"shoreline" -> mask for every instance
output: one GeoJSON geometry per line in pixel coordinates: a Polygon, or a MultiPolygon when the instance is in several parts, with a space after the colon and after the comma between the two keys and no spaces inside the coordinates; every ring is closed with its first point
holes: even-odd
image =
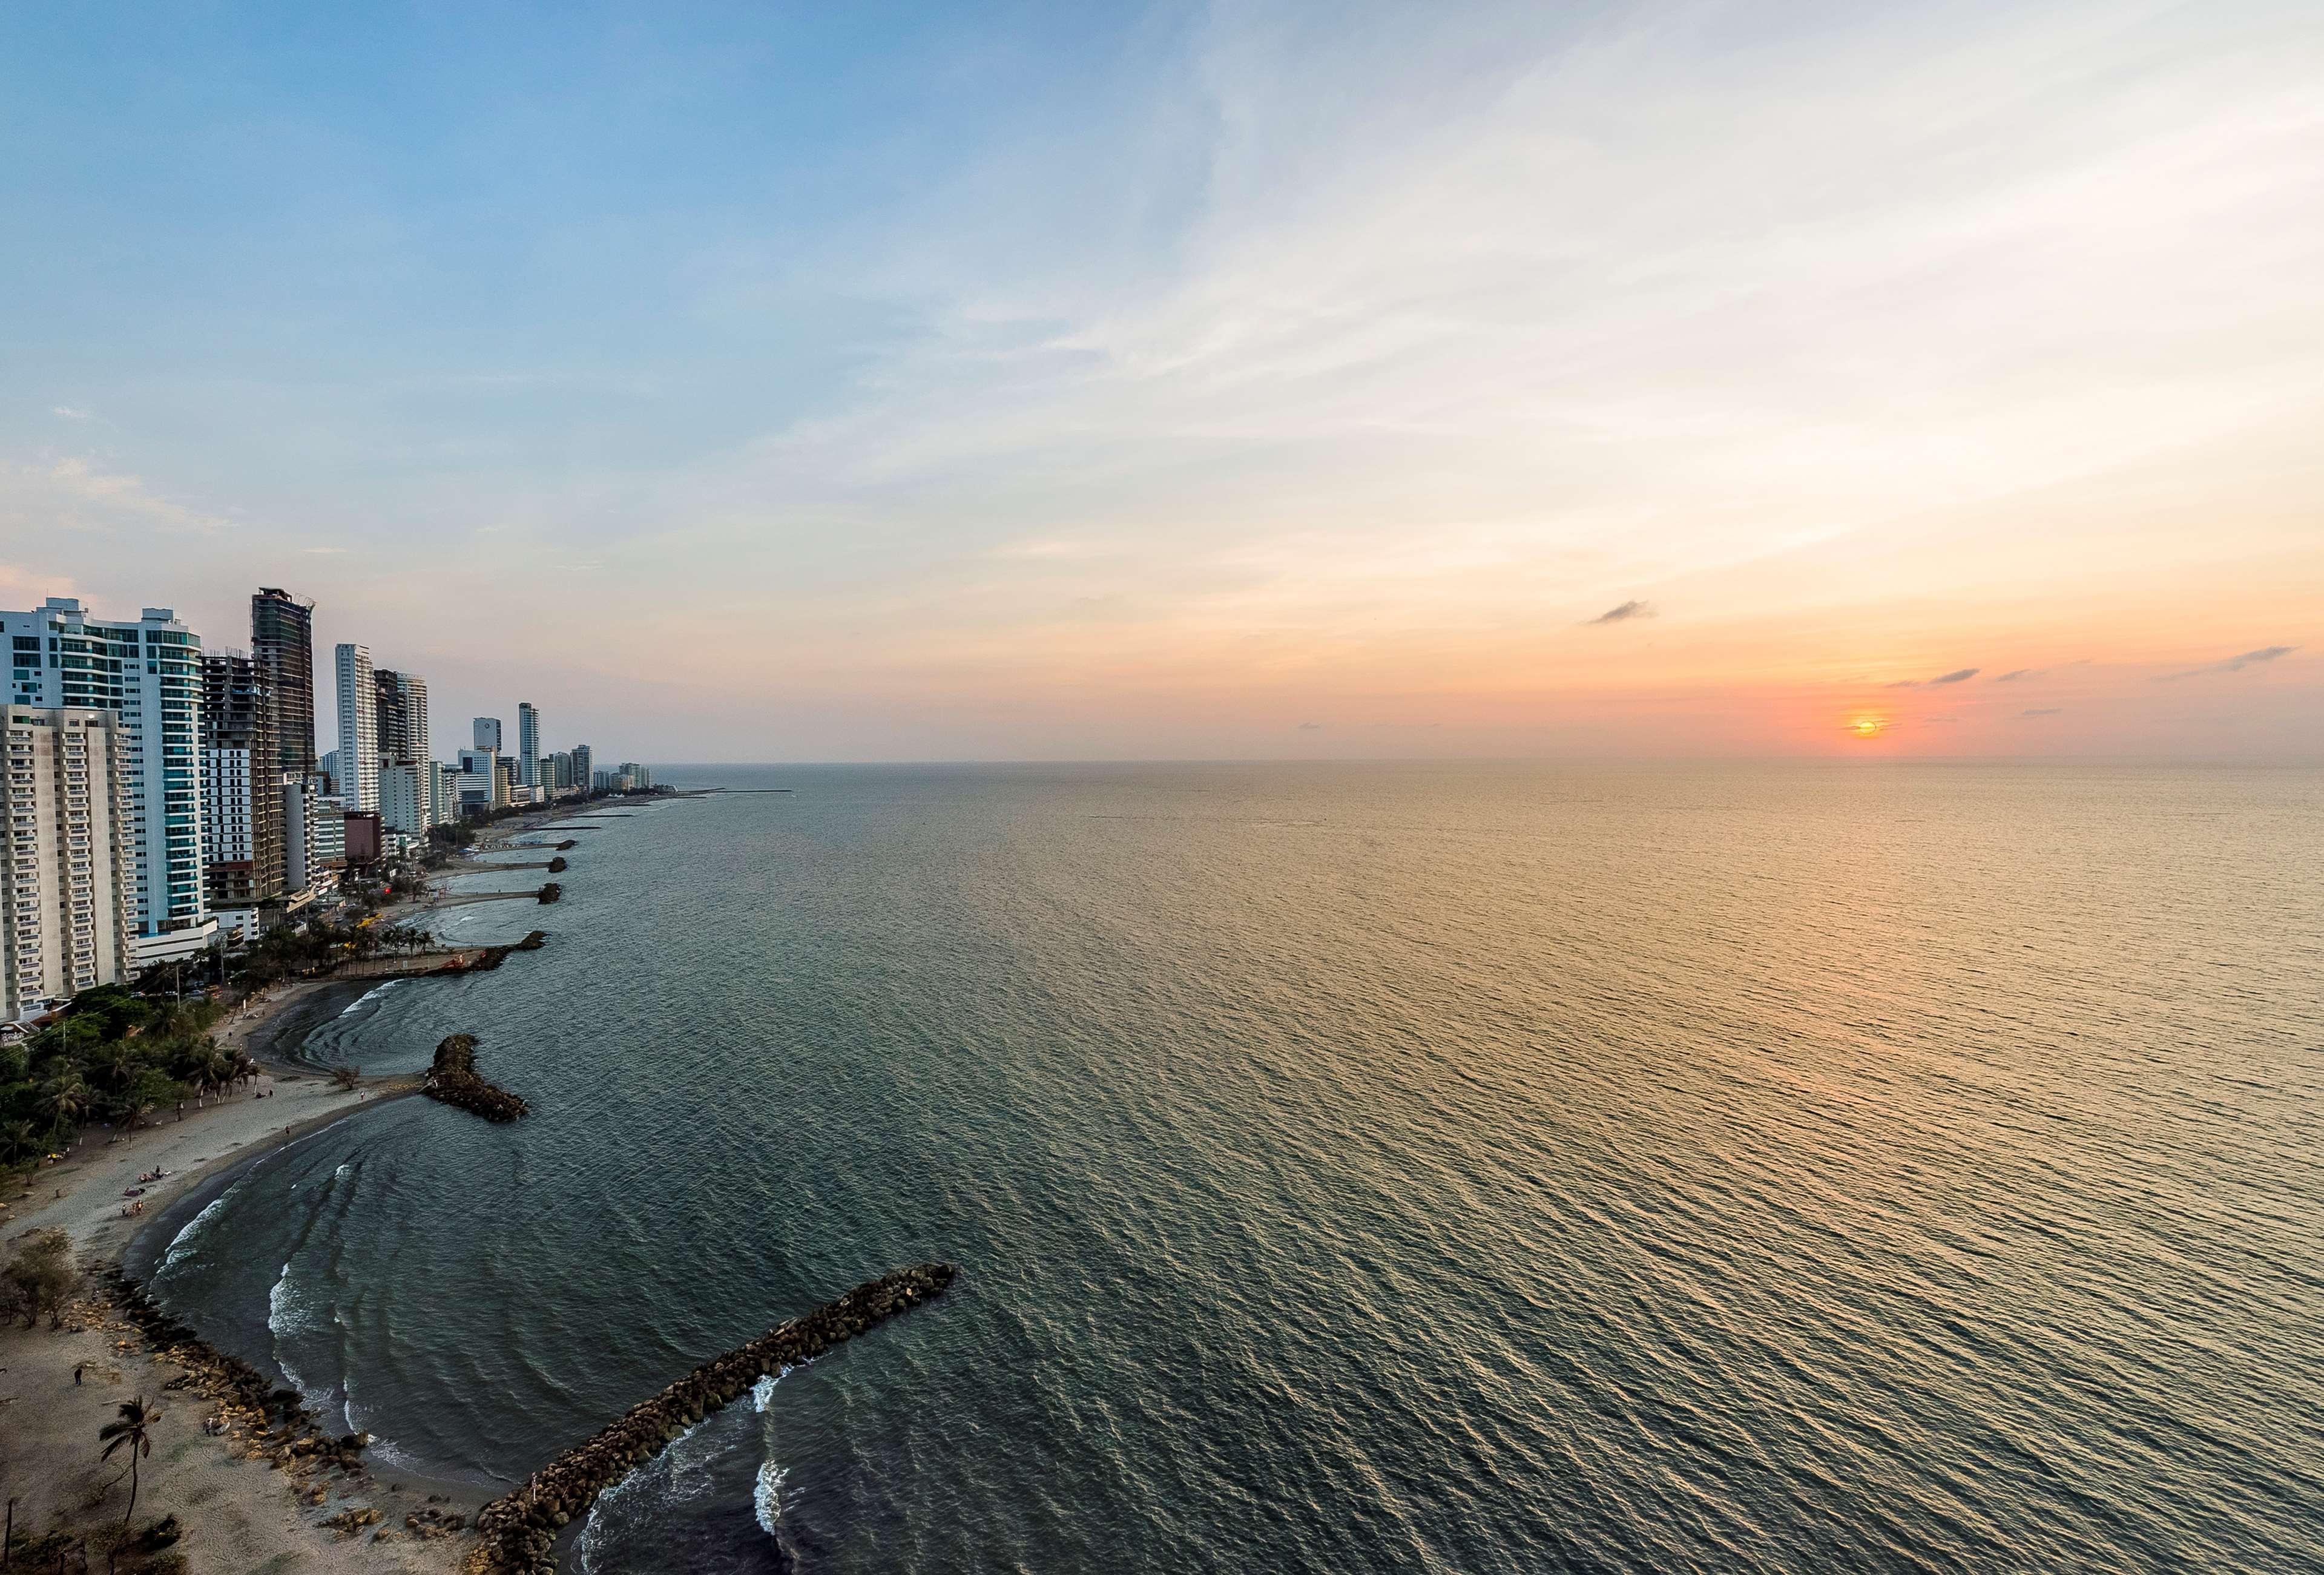
{"type": "MultiPolygon", "coordinates": [[[[371,1110],[420,1092],[420,1073],[371,1077],[345,1091],[300,1050],[314,1027],[383,982],[381,978],[293,980],[240,1007],[213,1031],[219,1045],[248,1053],[261,1068],[254,1091],[209,1100],[124,1136],[91,1128],[60,1163],[32,1173],[17,1197],[0,1202],[0,1249],[49,1228],[67,1232],[80,1278],[56,1329],[0,1328],[0,1474],[11,1486],[19,1543],[68,1524],[86,1534],[106,1526],[118,1461],[101,1467],[93,1441],[120,1403],[138,1395],[162,1406],[137,1502],[141,1515],[175,1515],[188,1534],[179,1546],[192,1570],[306,1570],[438,1572],[454,1569],[475,1538],[438,1528],[441,1516],[473,1517],[504,1485],[470,1482],[367,1460],[353,1473],[309,1481],[311,1461],[268,1454],[250,1434],[207,1428],[238,1414],[216,1374],[231,1361],[199,1337],[173,1348],[189,1361],[173,1360],[117,1301],[117,1276],[141,1287],[186,1224],[262,1162],[371,1110]],[[122,1194],[156,1167],[169,1173],[127,1202],[122,1194]]],[[[383,925],[409,921],[440,904],[399,901],[380,912],[383,925]]],[[[465,855],[447,873],[483,872],[493,861],[465,855]]],[[[508,825],[503,836],[531,835],[530,819],[508,825]]],[[[283,1376],[267,1361],[257,1370],[279,1384],[283,1376]]]]}

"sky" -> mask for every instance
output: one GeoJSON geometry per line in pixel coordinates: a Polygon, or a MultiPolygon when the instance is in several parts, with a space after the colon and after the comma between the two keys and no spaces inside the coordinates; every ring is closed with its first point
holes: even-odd
{"type": "Polygon", "coordinates": [[[172,605],[215,645],[246,645],[249,591],[279,585],[318,603],[318,634],[429,677],[440,756],[476,715],[540,705],[549,744],[650,760],[1749,756],[2324,760],[2324,9],[2311,1],[1708,4],[129,6],[26,3],[0,14],[0,606],[73,594],[107,615],[172,605]]]}

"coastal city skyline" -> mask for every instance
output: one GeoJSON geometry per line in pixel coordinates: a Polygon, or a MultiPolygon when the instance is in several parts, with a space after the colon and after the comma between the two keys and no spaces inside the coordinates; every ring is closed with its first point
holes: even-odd
{"type": "Polygon", "coordinates": [[[802,1575],[2324,1570],[2324,97],[2318,0],[1188,0],[217,6],[0,6],[0,145],[19,234],[0,262],[0,1567],[115,1575],[802,1575]]]}
{"type": "Polygon", "coordinates": [[[11,396],[0,404],[0,603],[59,592],[118,609],[169,582],[188,617],[214,623],[254,573],[299,578],[334,642],[392,626],[452,716],[511,692],[663,760],[1773,755],[2315,759],[2324,741],[2324,551],[2316,531],[2324,138],[2309,106],[2324,53],[2310,9],[2264,1],[2164,9],[2048,3],[1855,8],[1777,23],[1678,7],[1157,11],[1036,8],[1005,48],[973,7],[887,12],[875,67],[855,23],[715,6],[643,43],[620,13],[584,7],[552,34],[481,11],[401,25],[348,14],[287,33],[256,14],[102,31],[78,11],[21,11],[4,23],[13,159],[32,209],[69,215],[79,244],[10,254],[11,396]]]}

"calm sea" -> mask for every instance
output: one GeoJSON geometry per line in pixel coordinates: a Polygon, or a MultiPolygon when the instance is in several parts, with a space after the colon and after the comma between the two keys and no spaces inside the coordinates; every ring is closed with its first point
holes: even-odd
{"type": "Polygon", "coordinates": [[[309,1051],[375,1072],[415,1066],[456,1028],[537,1113],[508,1129],[416,1100],[365,1115],[258,1167],[170,1246],[161,1294],[382,1437],[388,1460],[447,1474],[513,1479],[692,1365],[881,1270],[936,1257],[964,1267],[952,1294],[715,1416],[601,1503],[577,1549],[587,1571],[799,1570],[2310,1570],[2324,1562],[2324,785],[2317,772],[1844,766],[1697,769],[1138,767],[673,769],[680,782],[797,789],[669,805],[580,834],[564,904],[456,909],[454,933],[498,938],[542,923],[551,944],[475,981],[405,982],[333,1008],[309,1051]]]}

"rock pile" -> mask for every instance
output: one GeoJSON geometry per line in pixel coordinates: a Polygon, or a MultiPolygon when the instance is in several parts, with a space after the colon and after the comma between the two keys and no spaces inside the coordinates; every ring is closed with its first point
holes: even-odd
{"type": "Polygon", "coordinates": [[[190,1390],[214,1404],[201,1431],[228,1439],[230,1451],[241,1458],[267,1460],[272,1469],[287,1472],[299,1494],[318,1503],[324,1488],[313,1479],[335,1470],[349,1478],[363,1470],[363,1453],[373,1439],[365,1432],[334,1438],[320,1432],[317,1418],[304,1407],[296,1390],[277,1389],[250,1364],[215,1349],[150,1299],[143,1287],[116,1270],[109,1276],[106,1287],[113,1307],[141,1333],[153,1356],[186,1368],[183,1379],[170,1379],[164,1390],[190,1390]]]}
{"type": "Polygon", "coordinates": [[[557,1533],[586,1511],[600,1493],[658,1453],[685,1431],[749,1390],[761,1377],[818,1357],[848,1339],[943,1293],[956,1274],[953,1265],[936,1263],[903,1269],[858,1286],[830,1304],[779,1326],[739,1349],[698,1368],[528,1479],[523,1486],[484,1506],[476,1518],[481,1541],[462,1566],[467,1575],[554,1575],[557,1533]]]}
{"type": "Polygon", "coordinates": [[[562,891],[561,884],[551,881],[543,885],[539,890],[539,901],[542,904],[549,904],[556,902],[561,898],[562,891]]]}
{"type": "Polygon", "coordinates": [[[524,939],[517,943],[494,945],[484,948],[482,953],[463,969],[447,969],[447,972],[480,972],[496,970],[512,952],[528,952],[540,950],[545,943],[546,933],[536,930],[528,934],[524,939]]]}
{"type": "Polygon", "coordinates": [[[567,861],[561,856],[557,856],[548,862],[547,869],[548,872],[552,875],[563,872],[567,867],[567,861]]]}
{"type": "Polygon", "coordinates": [[[437,1046],[431,1067],[422,1085],[422,1091],[429,1097],[498,1123],[511,1122],[530,1112],[524,1100],[484,1081],[475,1070],[475,1036],[463,1033],[448,1036],[437,1046]]]}

